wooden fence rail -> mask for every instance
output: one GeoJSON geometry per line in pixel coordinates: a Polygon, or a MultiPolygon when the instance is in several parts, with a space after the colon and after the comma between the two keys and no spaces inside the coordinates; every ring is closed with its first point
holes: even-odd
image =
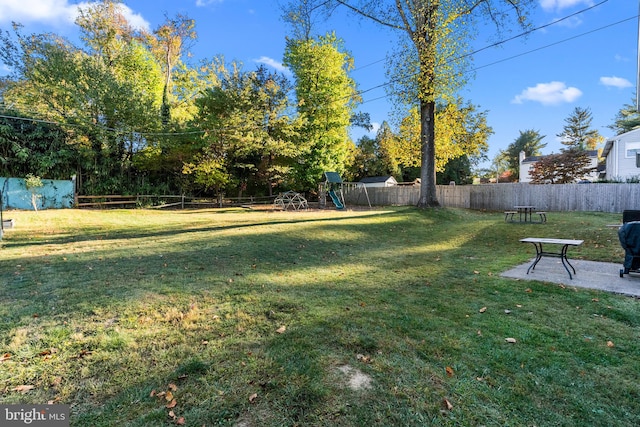
{"type": "MultiPolygon", "coordinates": [[[[533,185],[526,183],[469,185],[449,185],[437,186],[437,198],[442,206],[464,208],[478,210],[498,211],[511,209],[516,205],[534,205],[536,209],[548,211],[591,211],[617,213],[630,209],[640,209],[640,184],[612,183],[533,185]]],[[[395,186],[391,187],[367,187],[368,195],[372,205],[382,206],[396,205],[405,206],[418,204],[420,187],[408,186],[395,186]]],[[[346,204],[362,204],[358,188],[346,188],[345,199],[346,204]]]]}
{"type": "Polygon", "coordinates": [[[260,204],[273,204],[275,197],[260,197],[252,196],[231,198],[225,197],[210,198],[194,197],[189,197],[182,195],[104,195],[84,196],[76,195],[75,200],[75,206],[81,208],[124,208],[129,207],[174,208],[197,207],[201,208],[220,207],[248,206],[260,204]]]}

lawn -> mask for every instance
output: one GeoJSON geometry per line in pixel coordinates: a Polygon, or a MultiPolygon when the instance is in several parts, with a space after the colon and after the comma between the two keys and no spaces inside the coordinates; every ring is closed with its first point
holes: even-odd
{"type": "Polygon", "coordinates": [[[500,278],[499,273],[532,258],[532,248],[517,241],[526,236],[583,239],[586,244],[569,252],[572,258],[622,263],[623,255],[615,230],[604,225],[620,221],[620,215],[596,213],[550,213],[548,224],[505,224],[502,214],[452,209],[389,208],[385,210],[284,212],[233,210],[154,211],[150,210],[5,212],[4,218],[15,218],[15,228],[5,232],[0,251],[0,403],[59,403],[71,405],[71,426],[374,426],[640,426],[640,301],[628,297],[534,281],[500,278]]]}

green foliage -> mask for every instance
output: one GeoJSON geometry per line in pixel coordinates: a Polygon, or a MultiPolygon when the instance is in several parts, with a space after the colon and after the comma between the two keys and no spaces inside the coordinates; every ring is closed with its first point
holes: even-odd
{"type": "Polygon", "coordinates": [[[565,125],[563,128],[563,132],[557,135],[561,139],[561,143],[570,148],[575,148],[581,150],[594,150],[604,139],[596,129],[590,129],[592,121],[592,114],[589,108],[585,108],[576,107],[573,111],[570,116],[565,119],[565,125]]]}
{"type": "Polygon", "coordinates": [[[348,132],[352,115],[359,98],[356,93],[355,83],[348,73],[353,67],[353,60],[344,50],[341,40],[333,33],[313,39],[288,39],[284,57],[284,62],[291,70],[295,77],[297,109],[303,123],[300,132],[300,140],[304,142],[304,146],[295,163],[296,180],[302,188],[314,188],[321,179],[324,171],[344,172],[347,164],[347,157],[352,144],[348,132]]]}
{"type": "Polygon", "coordinates": [[[350,171],[350,181],[358,181],[365,177],[390,175],[390,173],[383,160],[380,146],[377,138],[373,139],[365,135],[359,139],[356,145],[354,157],[352,163],[352,167],[350,171]]]}
{"type": "Polygon", "coordinates": [[[512,176],[519,177],[519,163],[520,152],[525,152],[525,157],[534,156],[538,156],[542,154],[541,150],[548,144],[541,142],[546,137],[539,134],[539,131],[528,129],[530,130],[520,131],[519,135],[505,150],[501,150],[498,156],[500,157],[500,162],[504,163],[504,170],[510,171],[512,176]]]}
{"type": "Polygon", "coordinates": [[[437,184],[442,185],[446,185],[452,183],[463,185],[472,184],[474,176],[471,170],[471,162],[468,156],[464,155],[463,156],[449,160],[445,166],[443,171],[437,173],[436,178],[437,184]]]}
{"type": "MultiPolygon", "coordinates": [[[[470,2],[462,0],[447,0],[439,1],[423,0],[407,2],[398,1],[393,4],[383,0],[372,1],[360,0],[353,2],[334,0],[330,4],[341,5],[360,16],[404,33],[404,39],[400,42],[398,62],[394,63],[390,73],[394,76],[392,94],[404,104],[412,106],[419,102],[421,162],[421,192],[418,206],[423,207],[439,206],[436,195],[436,142],[435,115],[437,102],[451,102],[453,95],[463,82],[463,73],[469,57],[465,54],[468,40],[475,35],[474,30],[487,19],[499,30],[512,23],[523,27],[527,26],[527,10],[536,4],[535,0],[490,0],[479,2],[470,2]]],[[[453,158],[458,156],[443,156],[453,158]]]]}
{"type": "Polygon", "coordinates": [[[25,178],[25,186],[27,190],[31,193],[31,202],[34,209],[37,213],[38,208],[37,203],[42,196],[39,192],[39,189],[43,187],[43,184],[41,178],[32,174],[27,174],[25,178]]]}
{"type": "Polygon", "coordinates": [[[214,190],[219,193],[221,188],[225,186],[229,181],[230,177],[226,170],[222,161],[214,158],[204,158],[197,155],[194,163],[186,163],[183,168],[183,173],[189,175],[193,175],[193,182],[203,187],[205,191],[214,190]]]}
{"type": "Polygon", "coordinates": [[[635,97],[630,104],[625,104],[616,114],[614,123],[608,127],[618,135],[628,132],[635,129],[640,128],[640,113],[638,110],[635,97]]]}
{"type": "Polygon", "coordinates": [[[224,168],[240,182],[241,187],[251,185],[271,195],[274,188],[279,185],[290,185],[292,181],[291,171],[294,160],[299,154],[301,147],[296,144],[300,121],[296,118],[291,118],[285,113],[289,108],[289,83],[285,76],[267,71],[263,66],[252,72],[243,72],[238,64],[231,64],[230,68],[220,67],[218,77],[219,85],[208,88],[196,102],[199,112],[194,126],[200,127],[204,132],[200,142],[205,158],[212,156],[218,159],[224,159],[224,168]]]}
{"type": "MultiPolygon", "coordinates": [[[[437,172],[443,172],[447,162],[466,156],[470,159],[474,157],[482,157],[488,148],[488,138],[493,132],[486,122],[486,112],[477,112],[476,107],[470,103],[464,104],[459,98],[456,103],[450,103],[439,107],[436,112],[435,119],[436,138],[435,142],[436,152],[435,165],[437,172]]],[[[421,165],[421,139],[420,135],[421,127],[418,109],[414,107],[410,110],[408,115],[404,117],[401,123],[394,156],[399,164],[406,167],[416,167],[421,165]]]]}
{"type": "Polygon", "coordinates": [[[74,147],[67,143],[67,133],[57,125],[32,120],[16,111],[10,110],[4,110],[0,108],[0,112],[7,117],[0,117],[0,176],[17,177],[33,174],[51,179],[69,179],[76,171],[79,163],[74,147]]]}

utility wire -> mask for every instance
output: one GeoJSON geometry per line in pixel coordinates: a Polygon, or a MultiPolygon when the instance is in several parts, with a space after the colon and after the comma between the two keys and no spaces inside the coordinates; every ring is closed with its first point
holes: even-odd
{"type": "MultiPolygon", "coordinates": [[[[638,18],[638,15],[636,15],[586,32],[564,39],[533,49],[499,60],[477,67],[465,72],[465,74],[469,74],[478,70],[484,68],[504,62],[535,52],[549,48],[575,39],[624,23],[638,18]]],[[[388,86],[401,78],[399,78],[394,81],[384,83],[359,92],[361,94],[377,89],[388,86]]],[[[360,103],[363,104],[391,96],[390,94],[362,102],[360,103]]],[[[463,57],[459,57],[446,62],[451,63],[463,57]]],[[[418,74],[415,73],[408,77],[413,78],[418,74]]],[[[402,79],[407,78],[407,76],[403,76],[402,79]]],[[[480,49],[484,50],[485,48],[480,49]]]]}
{"type": "MultiPolygon", "coordinates": [[[[576,12],[559,19],[524,32],[514,36],[491,44],[475,50],[471,52],[449,60],[445,63],[452,63],[461,59],[471,56],[488,49],[499,46],[506,43],[559,23],[607,3],[609,0],[604,0],[599,3],[576,12]]],[[[490,63],[465,72],[465,74],[471,73],[484,68],[504,62],[572,40],[587,35],[618,25],[633,19],[637,19],[638,15],[613,23],[537,48],[490,63]]],[[[173,136],[202,134],[212,130],[204,130],[177,132],[148,132],[131,130],[126,131],[93,124],[84,124],[85,126],[89,125],[100,126],[101,129],[121,134],[135,134],[141,136],[173,136]]],[[[38,122],[61,126],[75,126],[73,124],[50,121],[46,120],[0,115],[0,117],[27,121],[38,122]]],[[[358,96],[390,85],[396,81],[407,78],[407,75],[390,82],[386,82],[363,90],[357,91],[358,96]]],[[[364,104],[393,96],[393,94],[388,94],[371,99],[363,101],[359,104],[364,104]]],[[[381,59],[352,70],[352,72],[375,64],[383,61],[386,59],[381,59]]],[[[418,73],[414,73],[411,78],[415,77],[418,73]]],[[[234,130],[230,128],[226,130],[234,130]]]]}

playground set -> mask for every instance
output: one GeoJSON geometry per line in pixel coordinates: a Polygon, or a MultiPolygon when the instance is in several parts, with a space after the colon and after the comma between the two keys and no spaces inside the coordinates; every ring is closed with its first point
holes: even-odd
{"type": "Polygon", "coordinates": [[[344,182],[338,172],[324,172],[325,180],[319,185],[319,203],[321,208],[325,208],[327,204],[327,194],[335,207],[340,210],[345,208],[345,190],[349,193],[356,191],[357,195],[357,198],[354,203],[356,204],[360,204],[360,197],[364,194],[368,206],[371,207],[371,205],[366,187],[363,183],[344,182]]]}
{"type": "MultiPolygon", "coordinates": [[[[371,205],[366,186],[362,183],[352,183],[344,182],[338,172],[325,172],[324,175],[325,180],[319,184],[319,193],[318,191],[319,207],[322,209],[327,208],[327,195],[335,208],[339,210],[345,209],[345,191],[350,194],[356,194],[357,197],[353,204],[359,205],[361,196],[366,197],[366,203],[371,209],[371,205]]],[[[292,191],[288,191],[278,195],[274,201],[274,206],[283,210],[302,210],[308,208],[308,202],[302,194],[292,191]]]]}

